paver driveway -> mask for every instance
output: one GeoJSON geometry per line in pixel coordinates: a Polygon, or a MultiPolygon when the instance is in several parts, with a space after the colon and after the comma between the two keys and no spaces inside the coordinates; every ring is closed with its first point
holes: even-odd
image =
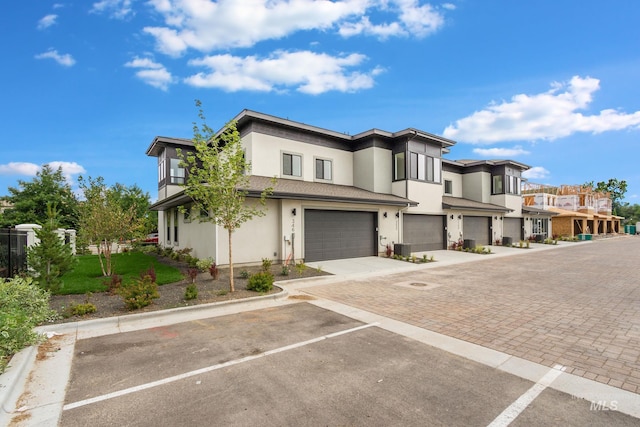
{"type": "Polygon", "coordinates": [[[555,250],[527,253],[526,249],[511,249],[519,255],[491,259],[489,255],[485,261],[349,281],[304,288],[305,292],[342,303],[548,366],[559,364],[567,367],[566,372],[640,394],[640,256],[640,238],[629,236],[596,241],[590,244],[564,246],[555,250]],[[414,282],[428,286],[410,286],[414,282]]]}

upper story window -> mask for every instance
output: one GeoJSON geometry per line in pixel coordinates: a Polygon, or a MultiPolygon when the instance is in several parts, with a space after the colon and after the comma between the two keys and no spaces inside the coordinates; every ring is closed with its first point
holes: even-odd
{"type": "Polygon", "coordinates": [[[492,194],[506,194],[521,195],[521,178],[516,176],[510,175],[492,175],[492,194]]]}
{"type": "Polygon", "coordinates": [[[328,181],[332,180],[332,162],[331,160],[316,158],[315,161],[315,178],[318,180],[328,180],[328,181]]]}
{"type": "Polygon", "coordinates": [[[441,182],[441,159],[418,153],[410,152],[410,178],[415,180],[439,183],[441,182]]]}
{"type": "Polygon", "coordinates": [[[452,181],[450,180],[444,180],[444,193],[449,195],[453,194],[452,187],[452,181]]]}
{"type": "Polygon", "coordinates": [[[402,152],[394,154],[394,180],[402,180],[406,179],[406,170],[405,153],[402,152]]]}
{"type": "Polygon", "coordinates": [[[295,177],[302,177],[302,156],[298,154],[284,153],[282,155],[282,174],[286,176],[295,177]]]}
{"type": "Polygon", "coordinates": [[[185,184],[185,169],[179,165],[181,160],[172,158],[170,161],[170,184],[185,184]]]}

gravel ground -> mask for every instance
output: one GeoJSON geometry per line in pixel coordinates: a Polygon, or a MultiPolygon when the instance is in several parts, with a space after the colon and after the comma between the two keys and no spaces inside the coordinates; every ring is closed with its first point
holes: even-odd
{"type": "MultiPolygon", "coordinates": [[[[184,300],[185,290],[192,280],[188,277],[179,282],[159,286],[159,297],[151,305],[138,310],[128,310],[120,296],[112,295],[107,292],[94,293],[90,296],[88,301],[96,306],[97,312],[80,317],[76,316],[59,319],[56,323],[60,323],[117,316],[180,307],[254,297],[262,294],[252,291],[246,290],[247,280],[239,276],[244,269],[251,275],[261,270],[261,266],[241,267],[234,266],[234,273],[235,292],[229,292],[229,268],[219,268],[219,276],[217,280],[213,280],[208,272],[197,274],[196,283],[198,290],[198,296],[196,300],[184,300]]],[[[53,295],[50,300],[50,307],[61,314],[70,306],[87,302],[87,295],[53,295]]],[[[329,274],[312,268],[306,268],[300,275],[293,267],[288,276],[279,275],[282,269],[281,265],[273,265],[271,269],[276,281],[318,276],[329,274]]],[[[159,258],[160,261],[174,266],[186,272],[187,266],[169,259],[159,258]]],[[[274,285],[273,290],[265,294],[277,293],[282,290],[274,285]]]]}

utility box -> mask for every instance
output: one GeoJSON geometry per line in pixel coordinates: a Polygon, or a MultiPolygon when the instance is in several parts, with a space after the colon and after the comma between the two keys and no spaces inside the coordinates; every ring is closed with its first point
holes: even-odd
{"type": "Polygon", "coordinates": [[[410,256],[411,254],[411,244],[407,243],[397,244],[399,243],[395,244],[394,245],[394,254],[407,257],[405,256],[410,256]]]}
{"type": "Polygon", "coordinates": [[[463,242],[463,249],[474,249],[476,246],[476,240],[474,239],[464,239],[463,242]]]}
{"type": "Polygon", "coordinates": [[[503,246],[511,246],[513,243],[512,237],[510,237],[504,236],[502,242],[503,246]]]}

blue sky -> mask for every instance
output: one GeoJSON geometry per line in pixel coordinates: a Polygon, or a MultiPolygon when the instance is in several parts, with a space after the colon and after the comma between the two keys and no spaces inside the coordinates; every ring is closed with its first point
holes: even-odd
{"type": "Polygon", "coordinates": [[[30,181],[41,164],[61,165],[72,183],[78,175],[103,176],[107,183],[137,184],[155,199],[157,191],[156,162],[144,154],[155,135],[190,138],[197,115],[193,100],[202,99],[209,125],[217,129],[245,108],[353,135],[372,128],[394,131],[412,127],[457,140],[447,159],[512,159],[532,166],[528,174],[530,182],[558,185],[619,178],[628,181],[627,202],[640,203],[639,139],[640,135],[640,2],[633,0],[602,1],[582,0],[501,0],[433,2],[414,0],[117,0],[58,2],[40,1],[2,2],[0,16],[4,60],[0,72],[2,147],[0,151],[0,196],[20,180],[30,181]]]}

